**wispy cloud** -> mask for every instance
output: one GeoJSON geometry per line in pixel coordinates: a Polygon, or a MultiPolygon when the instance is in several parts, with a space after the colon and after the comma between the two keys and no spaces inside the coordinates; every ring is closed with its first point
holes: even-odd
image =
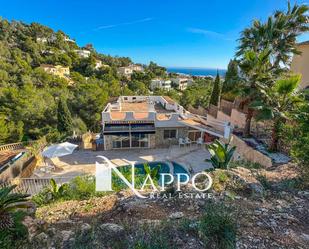
{"type": "Polygon", "coordinates": [[[92,30],[96,31],[104,29],[117,28],[115,27],[123,26],[132,25],[140,23],[148,22],[153,20],[153,18],[148,17],[146,18],[140,19],[128,22],[119,23],[115,24],[105,25],[97,27],[94,29],[92,30]]]}
{"type": "Polygon", "coordinates": [[[225,40],[232,40],[234,39],[228,36],[229,35],[224,34],[209,30],[197,28],[188,28],[187,31],[191,33],[201,34],[207,36],[214,38],[225,40]]]}

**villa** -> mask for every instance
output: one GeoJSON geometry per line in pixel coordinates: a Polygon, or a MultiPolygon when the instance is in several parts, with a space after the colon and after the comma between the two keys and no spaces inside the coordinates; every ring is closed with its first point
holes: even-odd
{"type": "Polygon", "coordinates": [[[58,76],[62,78],[65,78],[69,77],[70,73],[70,71],[69,67],[64,67],[60,65],[53,65],[47,64],[43,64],[39,66],[46,72],[57,76],[58,76]]]}
{"type": "Polygon", "coordinates": [[[150,86],[151,90],[155,90],[157,88],[162,89],[167,91],[171,90],[171,80],[156,79],[152,79],[154,80],[151,80],[151,82],[150,86]]]}
{"type": "Polygon", "coordinates": [[[78,57],[84,58],[88,58],[90,56],[91,52],[91,51],[83,49],[79,49],[81,50],[73,50],[80,56],[78,57]]]}
{"type": "Polygon", "coordinates": [[[142,66],[140,65],[135,64],[131,64],[131,65],[123,67],[120,67],[117,69],[117,73],[128,78],[130,78],[132,74],[134,71],[139,72],[143,72],[144,70],[142,66]]]}
{"type": "Polygon", "coordinates": [[[210,116],[206,117],[195,115],[187,111],[180,105],[167,96],[121,96],[107,104],[102,114],[102,118],[104,150],[118,149],[143,148],[163,148],[173,144],[186,145],[193,143],[207,143],[212,141],[216,138],[229,138],[231,132],[231,128],[229,122],[221,122],[210,116]],[[182,141],[186,141],[184,144],[182,141]]]}
{"type": "Polygon", "coordinates": [[[182,91],[186,89],[188,86],[192,85],[194,81],[193,80],[192,78],[186,77],[176,77],[178,78],[173,78],[171,79],[173,84],[177,85],[178,89],[182,91]]]}
{"type": "Polygon", "coordinates": [[[43,64],[39,66],[46,72],[50,74],[54,75],[66,80],[70,86],[74,84],[74,82],[70,77],[70,71],[69,67],[65,67],[60,65],[57,65],[43,64]]]}

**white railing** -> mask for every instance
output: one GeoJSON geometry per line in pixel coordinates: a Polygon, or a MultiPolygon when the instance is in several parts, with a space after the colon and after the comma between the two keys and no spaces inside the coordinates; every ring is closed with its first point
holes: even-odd
{"type": "Polygon", "coordinates": [[[11,181],[2,183],[0,183],[0,188],[7,187],[13,185],[17,185],[17,186],[13,191],[13,192],[17,193],[26,193],[32,196],[37,194],[46,187],[50,186],[50,180],[53,179],[56,181],[57,185],[60,185],[64,183],[68,183],[73,178],[71,177],[57,177],[53,178],[23,178],[15,179],[11,181]]]}

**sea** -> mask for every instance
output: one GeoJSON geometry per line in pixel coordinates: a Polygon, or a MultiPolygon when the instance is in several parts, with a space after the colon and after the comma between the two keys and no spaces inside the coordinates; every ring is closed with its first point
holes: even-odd
{"type": "MultiPolygon", "coordinates": [[[[169,72],[178,73],[195,76],[211,76],[215,77],[217,74],[217,69],[205,68],[194,68],[176,67],[167,67],[167,71],[169,72]]],[[[223,77],[225,76],[226,70],[227,69],[218,69],[219,75],[223,77]]]]}

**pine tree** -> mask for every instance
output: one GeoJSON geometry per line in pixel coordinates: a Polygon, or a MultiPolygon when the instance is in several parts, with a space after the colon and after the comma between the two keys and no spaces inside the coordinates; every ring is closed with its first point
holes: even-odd
{"type": "Polygon", "coordinates": [[[210,100],[210,104],[217,106],[219,101],[220,93],[220,77],[218,72],[217,70],[217,75],[215,79],[213,88],[210,100]]]}
{"type": "Polygon", "coordinates": [[[58,103],[58,111],[57,113],[58,123],[57,127],[59,132],[62,133],[69,135],[72,135],[73,131],[72,119],[71,114],[68,108],[66,100],[64,98],[60,98],[59,102],[58,103]]]}
{"type": "Polygon", "coordinates": [[[6,121],[4,116],[0,116],[0,144],[2,144],[6,143],[9,136],[9,131],[7,126],[6,121]]]}

